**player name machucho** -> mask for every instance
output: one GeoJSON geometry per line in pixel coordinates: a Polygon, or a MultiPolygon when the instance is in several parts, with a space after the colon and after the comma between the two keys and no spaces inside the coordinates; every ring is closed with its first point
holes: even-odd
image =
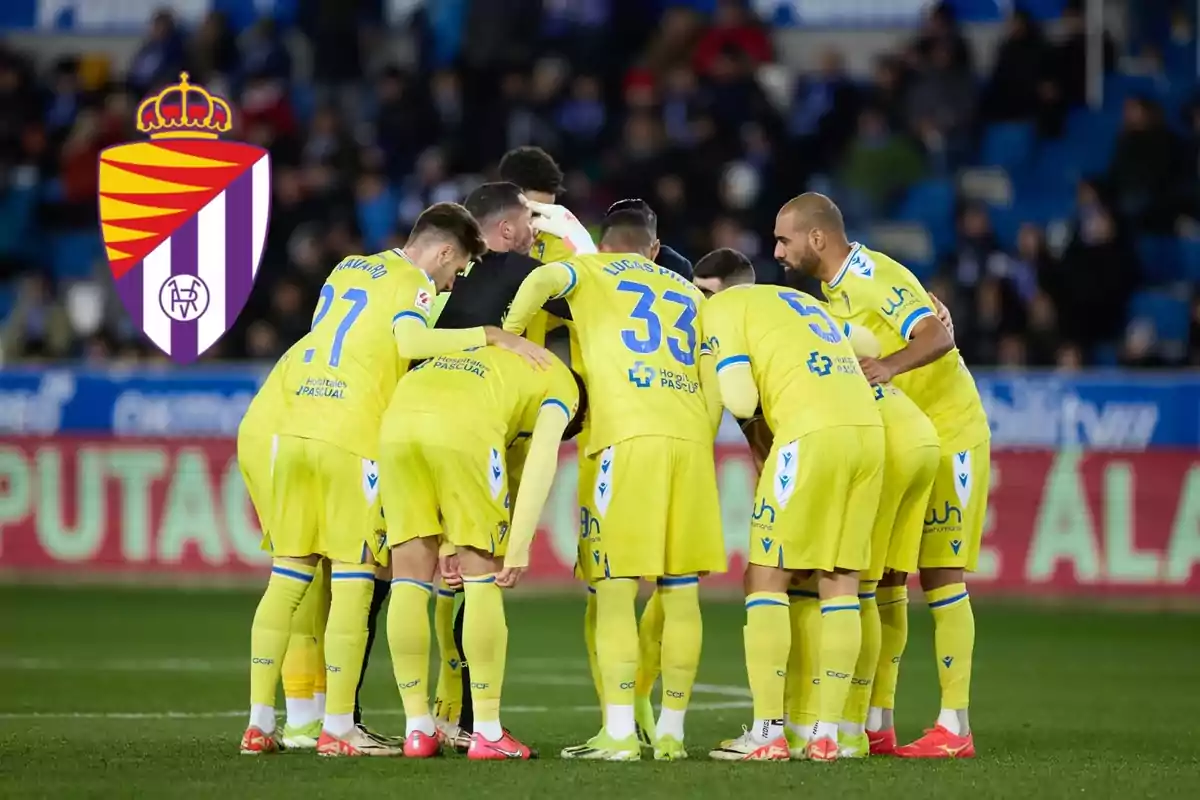
{"type": "Polygon", "coordinates": [[[334,268],[334,271],[349,270],[361,270],[367,272],[372,279],[379,279],[383,277],[387,274],[388,270],[387,266],[381,263],[375,262],[360,258],[351,257],[345,259],[334,268]]]}
{"type": "Polygon", "coordinates": [[[309,378],[295,392],[296,396],[319,397],[338,399],[343,399],[346,387],[346,383],[340,380],[321,378],[309,378]]]}

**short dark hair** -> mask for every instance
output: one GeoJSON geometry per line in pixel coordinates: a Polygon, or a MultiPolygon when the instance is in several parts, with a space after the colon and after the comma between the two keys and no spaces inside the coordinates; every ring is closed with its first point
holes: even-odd
{"type": "Polygon", "coordinates": [[[523,146],[511,150],[503,156],[499,166],[499,175],[502,181],[512,182],[524,190],[542,192],[557,196],[562,190],[564,178],[563,172],[553,158],[542,148],[534,146],[523,146]]]}
{"type": "Polygon", "coordinates": [[[571,373],[577,386],[579,398],[577,410],[575,414],[564,431],[563,440],[568,441],[580,433],[585,423],[588,410],[588,395],[585,383],[579,373],[572,369],[571,373]]]}
{"type": "Polygon", "coordinates": [[[747,256],[740,252],[731,248],[720,248],[709,253],[699,260],[694,267],[694,277],[704,279],[718,279],[728,283],[741,283],[752,281],[754,277],[754,266],[747,256]]]}
{"type": "Polygon", "coordinates": [[[435,235],[452,240],[458,246],[472,259],[480,257],[488,250],[479,224],[462,204],[447,202],[440,202],[431,206],[421,213],[415,222],[408,238],[410,242],[427,235],[435,235]]]}
{"type": "Polygon", "coordinates": [[[606,216],[622,211],[630,210],[639,211],[645,215],[648,226],[652,234],[657,238],[657,215],[646,201],[642,199],[623,199],[612,204],[606,211],[606,216]]]}
{"type": "Polygon", "coordinates": [[[470,193],[464,201],[464,206],[481,224],[490,217],[523,207],[520,200],[521,194],[521,188],[512,182],[492,182],[482,184],[470,193]]]}
{"type": "Polygon", "coordinates": [[[640,250],[647,248],[654,242],[655,238],[648,219],[644,212],[636,209],[626,209],[609,214],[601,223],[601,241],[609,240],[611,236],[617,239],[625,245],[640,250]]]}

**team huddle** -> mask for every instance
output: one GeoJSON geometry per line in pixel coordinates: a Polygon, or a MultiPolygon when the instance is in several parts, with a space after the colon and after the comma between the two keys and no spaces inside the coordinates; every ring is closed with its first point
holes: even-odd
{"type": "Polygon", "coordinates": [[[948,315],[903,265],[847,239],[839,210],[827,197],[807,193],[788,202],[777,215],[775,256],[788,268],[821,280],[826,301],[784,287],[755,285],[752,263],[736,250],[718,249],[691,266],[658,241],[654,213],[641,201],[622,201],[608,211],[597,242],[555,199],[557,167],[543,151],[522,147],[501,164],[502,183],[483,185],[460,204],[438,203],[420,215],[403,249],[347,258],[334,267],[321,291],[311,329],[277,363],[239,427],[239,461],[274,564],[251,630],[251,715],[240,748],[247,755],[313,747],[320,755],[432,757],[451,747],[476,760],[525,759],[537,756],[500,722],[508,639],[503,590],[519,584],[556,470],[561,441],[578,440],[581,530],[576,574],[589,588],[584,635],[603,718],[598,734],[561,752],[562,758],[614,761],[686,759],[685,718],[701,654],[700,582],[726,568],[713,445],[724,409],[741,421],[759,470],[745,577],[745,648],[754,723],[709,752],[718,761],[833,760],[884,754],[917,758],[971,757],[975,751],[967,712],[975,631],[964,574],[975,569],[987,506],[990,434],[978,392],[956,349],[948,315]],[[917,573],[933,617],[942,706],[935,725],[913,743],[897,743],[892,709],[907,635],[907,578],[917,573]],[[361,725],[357,695],[379,612],[389,592],[385,633],[407,722],[404,739],[381,736],[361,725]],[[565,324],[572,348],[569,366],[542,346],[546,331],[565,324]],[[287,701],[286,725],[276,725],[275,696],[281,676],[287,701]],[[656,584],[639,622],[635,606],[642,579],[656,584]],[[432,698],[427,673],[435,639],[441,666],[432,698]],[[469,311],[468,298],[487,297],[490,310],[469,311]],[[661,708],[656,720],[650,693],[661,682],[661,708]]]}

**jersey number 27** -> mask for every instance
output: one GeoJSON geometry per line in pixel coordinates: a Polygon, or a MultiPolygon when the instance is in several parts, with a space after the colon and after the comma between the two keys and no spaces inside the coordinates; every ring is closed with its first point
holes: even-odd
{"type": "Polygon", "coordinates": [[[617,285],[616,290],[636,295],[637,301],[630,314],[631,319],[641,321],[645,327],[645,336],[634,329],[621,330],[622,343],[630,350],[639,354],[647,354],[657,352],[663,344],[663,326],[656,306],[667,303],[677,306],[680,312],[672,327],[682,336],[667,336],[666,341],[671,355],[683,366],[692,366],[695,362],[696,333],[695,324],[697,309],[695,301],[687,295],[671,290],[662,293],[661,298],[647,285],[629,280],[622,280],[617,285]]]}
{"type": "MultiPolygon", "coordinates": [[[[339,367],[345,337],[354,323],[366,308],[368,299],[367,291],[360,288],[350,288],[341,295],[341,299],[348,302],[350,306],[342,317],[333,334],[328,361],[330,367],[339,367]]],[[[329,313],[335,301],[335,290],[330,284],[324,284],[320,292],[320,303],[309,330],[315,331],[329,313]]],[[[311,363],[316,353],[315,348],[309,348],[304,352],[303,363],[311,363]]]]}

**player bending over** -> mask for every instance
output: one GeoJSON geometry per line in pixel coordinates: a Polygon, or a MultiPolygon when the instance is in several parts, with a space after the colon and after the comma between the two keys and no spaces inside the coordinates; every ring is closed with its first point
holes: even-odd
{"type": "Polygon", "coordinates": [[[753,416],[761,399],[763,412],[775,438],[760,479],[751,524],[750,556],[745,578],[747,619],[745,631],[747,666],[754,707],[754,724],[738,738],[725,741],[709,755],[718,760],[786,760],[791,756],[784,732],[785,681],[792,638],[788,590],[794,578],[815,571],[820,613],[819,649],[816,659],[819,684],[818,720],[805,754],[811,760],[832,761],[838,758],[838,732],[861,642],[857,574],[869,567],[872,522],[879,502],[884,460],[884,434],[873,394],[841,329],[809,294],[773,286],[754,286],[754,269],[745,258],[723,278],[724,289],[704,303],[701,325],[718,361],[717,370],[723,404],[739,419],[753,416]]]}
{"type": "Polygon", "coordinates": [[[547,370],[537,370],[513,354],[489,347],[427,361],[399,383],[381,430],[381,473],[386,503],[401,510],[387,519],[392,552],[393,594],[388,616],[389,643],[406,714],[405,756],[424,758],[440,753],[437,731],[428,706],[426,690],[430,643],[427,609],[442,539],[453,545],[466,596],[462,642],[471,671],[474,720],[468,759],[528,759],[537,755],[505,730],[500,723],[500,703],[507,649],[507,628],[501,589],[515,586],[528,563],[530,545],[556,471],[559,443],[577,431],[586,408],[576,377],[554,356],[547,370]],[[510,443],[527,435],[531,442],[509,530],[509,495],[505,454],[510,443]]]}
{"type": "Polygon", "coordinates": [[[587,492],[592,502],[590,559],[596,591],[596,643],[606,712],[604,732],[582,748],[567,748],[563,757],[618,761],[641,759],[634,714],[638,637],[635,603],[639,577],[659,578],[664,620],[662,651],[663,709],[655,731],[655,757],[665,761],[684,757],[684,718],[699,659],[702,627],[698,597],[699,576],[725,568],[712,445],[720,415],[710,357],[700,358],[698,312],[701,295],[688,281],[649,260],[655,238],[643,213],[631,210],[614,213],[605,220],[599,254],[539,266],[523,284],[506,320],[506,330],[519,332],[550,297],[565,297],[571,308],[591,400],[590,429],[585,454],[594,460],[595,483],[587,492]]]}
{"type": "Polygon", "coordinates": [[[283,367],[282,383],[285,399],[273,452],[270,532],[274,556],[273,570],[253,622],[251,648],[251,713],[240,751],[250,754],[278,751],[280,742],[275,723],[274,701],[293,616],[315,574],[319,557],[331,561],[331,605],[325,634],[328,689],[323,729],[317,744],[318,753],[331,756],[395,755],[398,749],[366,735],[354,725],[354,697],[362,663],[375,565],[386,562],[386,543],[379,503],[378,442],[380,421],[396,385],[411,361],[488,343],[499,344],[541,363],[546,351],[493,327],[454,332],[428,330],[427,323],[435,292],[452,286],[455,276],[484,248],[478,225],[460,205],[444,203],[429,207],[416,221],[405,249],[343,259],[333,270],[322,288],[311,328],[283,367]]]}
{"type": "Polygon", "coordinates": [[[933,422],[941,443],[940,462],[925,514],[917,564],[923,589],[934,619],[936,664],[941,688],[941,709],[936,725],[917,741],[897,748],[892,713],[896,677],[907,637],[905,570],[883,576],[877,597],[883,619],[881,659],[867,725],[872,752],[919,758],[969,757],[975,754],[968,713],[975,626],[964,574],[976,568],[989,491],[990,433],[980,396],[947,328],[936,317],[937,304],[910,272],[889,257],[847,240],[841,213],[829,197],[805,193],[788,202],[777,215],[775,256],[788,267],[820,279],[834,317],[869,329],[881,344],[883,358],[863,358],[863,371],[873,384],[895,383],[933,422]]]}

